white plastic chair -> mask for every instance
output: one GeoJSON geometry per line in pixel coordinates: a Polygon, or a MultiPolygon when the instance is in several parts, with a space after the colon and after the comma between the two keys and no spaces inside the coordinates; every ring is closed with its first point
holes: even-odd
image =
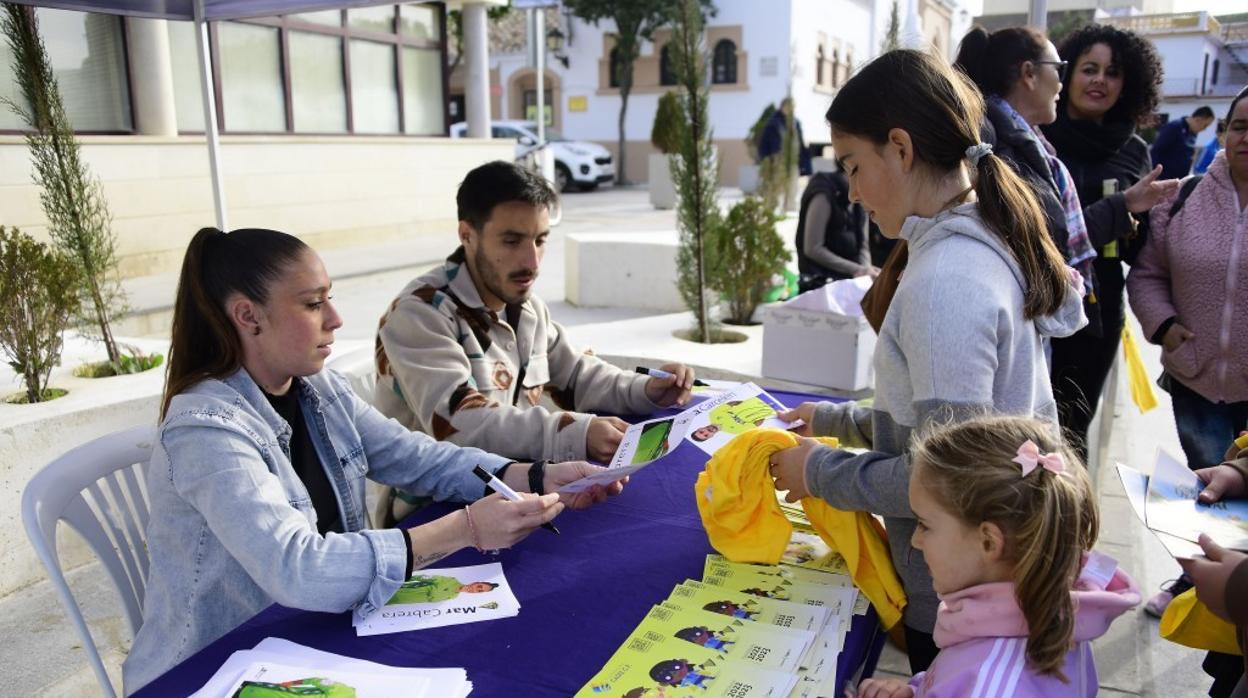
{"type": "Polygon", "coordinates": [[[156,434],[154,427],[137,427],[99,438],[75,448],[46,465],[31,479],[22,495],[22,517],[27,535],[44,566],[66,612],[80,636],[104,695],[115,698],[116,694],[83,616],[66,582],[57,553],[57,523],[62,520],[83,537],[102,563],[122,600],[132,635],[136,633],[142,621],[142,608],[149,567],[145,535],[149,516],[148,498],[142,470],[149,459],[156,434]]]}
{"type": "Polygon", "coordinates": [[[343,374],[347,379],[352,389],[360,398],[366,402],[372,403],[376,382],[375,351],[372,346],[363,346],[333,357],[328,362],[327,367],[343,374]]]}

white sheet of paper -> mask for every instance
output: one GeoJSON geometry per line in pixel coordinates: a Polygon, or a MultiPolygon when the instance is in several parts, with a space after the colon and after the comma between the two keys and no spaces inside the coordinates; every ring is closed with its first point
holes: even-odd
{"type": "Polygon", "coordinates": [[[1145,505],[1146,520],[1150,528],[1194,543],[1202,532],[1222,546],[1238,550],[1248,550],[1248,501],[1241,499],[1225,499],[1213,504],[1202,504],[1196,498],[1205,485],[1193,472],[1171,455],[1159,449],[1154,471],[1148,482],[1148,493],[1145,505]]]}
{"type": "Polygon", "coordinates": [[[468,679],[464,668],[401,668],[343,656],[304,646],[285,639],[269,637],[256,644],[254,651],[268,653],[279,658],[295,657],[302,661],[314,661],[323,666],[351,668],[362,666],[373,672],[391,672],[421,676],[431,683],[428,692],[430,696],[452,696],[456,698],[466,698],[472,690],[472,684],[468,679]]]}
{"type": "Polygon", "coordinates": [[[402,668],[356,659],[318,650],[278,638],[267,638],[250,650],[241,650],[233,653],[208,682],[190,698],[219,698],[232,695],[231,687],[236,686],[245,670],[253,664],[265,662],[355,674],[362,673],[390,679],[419,682],[425,695],[464,698],[471,692],[471,683],[467,681],[465,669],[436,669],[402,668]]]}
{"type": "Polygon", "coordinates": [[[761,427],[784,429],[800,426],[800,422],[786,423],[773,414],[763,418],[756,424],[749,420],[755,415],[734,412],[735,406],[731,403],[747,403],[755,400],[760,401],[774,414],[788,410],[785,406],[754,383],[743,383],[738,387],[713,398],[699,403],[677,415],[676,422],[682,434],[706,453],[713,454],[740,433],[761,427]]]}
{"type": "MultiPolygon", "coordinates": [[[[1121,463],[1116,463],[1117,472],[1122,483],[1129,503],[1140,521],[1147,527],[1145,511],[1148,487],[1148,476],[1121,463]]],[[[1153,533],[1172,556],[1178,559],[1191,559],[1196,556],[1203,555],[1202,549],[1196,544],[1150,528],[1149,530],[1153,533]]]]}
{"type": "Polygon", "coordinates": [[[292,691],[292,695],[299,695],[300,689],[308,691],[310,695],[317,695],[311,691],[335,685],[341,685],[354,690],[354,698],[390,698],[394,696],[406,696],[412,698],[420,698],[426,694],[428,681],[419,677],[399,677],[304,666],[296,666],[266,661],[255,661],[246,667],[225,695],[234,697],[246,684],[275,684],[292,691]]]}
{"type": "Polygon", "coordinates": [[[520,605],[509,587],[500,563],[489,563],[475,566],[418,570],[391,600],[362,621],[354,621],[357,635],[366,636],[493,620],[518,615],[520,605]],[[453,580],[463,586],[479,583],[497,584],[496,588],[469,591],[461,590],[450,598],[439,598],[444,594],[432,593],[436,600],[426,601],[405,600],[403,596],[416,597],[428,594],[431,589],[441,590],[454,583],[446,580],[453,580]]]}

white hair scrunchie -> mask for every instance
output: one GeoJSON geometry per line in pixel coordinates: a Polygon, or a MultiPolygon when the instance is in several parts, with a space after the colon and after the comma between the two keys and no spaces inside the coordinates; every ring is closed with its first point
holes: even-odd
{"type": "Polygon", "coordinates": [[[965,156],[969,161],[973,168],[977,168],[980,161],[984,156],[992,153],[993,149],[991,144],[981,142],[975,145],[968,147],[965,152],[965,156]]]}

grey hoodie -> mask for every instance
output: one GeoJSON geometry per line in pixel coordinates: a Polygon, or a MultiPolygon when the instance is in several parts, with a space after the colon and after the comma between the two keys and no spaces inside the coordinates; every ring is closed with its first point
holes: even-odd
{"type": "Polygon", "coordinates": [[[984,226],[974,202],[944,211],[934,218],[908,217],[900,234],[910,246],[909,261],[882,325],[874,356],[876,391],[872,409],[848,403],[822,403],[816,410],[811,428],[815,434],[838,437],[844,446],[874,449],[861,454],[820,446],[811,453],[805,468],[810,491],[840,509],[869,511],[884,516],[893,560],[909,598],[903,621],[914,630],[932,633],[938,604],[924,556],[909,545],[915,526],[908,499],[910,434],[931,421],[949,422],[988,412],[1033,416],[1058,425],[1044,348],[1044,337],[1066,337],[1087,324],[1080,294],[1075,284],[1057,314],[1027,320],[1023,311],[1025,282],[1020,268],[998,236],[984,226]]]}

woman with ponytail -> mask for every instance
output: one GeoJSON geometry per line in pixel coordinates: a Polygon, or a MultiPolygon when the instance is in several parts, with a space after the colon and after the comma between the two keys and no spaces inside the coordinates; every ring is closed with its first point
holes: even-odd
{"type": "Polygon", "coordinates": [[[619,484],[571,497],[553,492],[560,486],[601,469],[582,462],[521,464],[478,450],[440,442],[386,418],[354,394],[344,378],[323,368],[341,320],[328,295],[332,285],[317,254],[294,236],[272,230],[244,229],[226,233],[207,227],[194,235],[184,259],[175,302],[172,340],[159,430],[145,478],[151,506],[147,538],[150,566],[141,625],[122,670],[128,695],[271,604],[364,617],[385,604],[413,572],[465,547],[495,549],[512,546],[568,506],[583,507],[619,491],[619,484]],[[364,503],[365,478],[439,499],[472,502],[460,510],[407,530],[371,530],[364,503]],[[487,493],[472,469],[478,464],[524,494],[515,503],[487,493]]]}
{"type": "MultiPolygon", "coordinates": [[[[1028,27],[1007,27],[991,33],[976,25],[962,40],[955,66],[973,81],[985,99],[985,119],[981,132],[982,141],[993,146],[993,153],[1006,160],[1022,178],[1031,184],[1043,209],[1051,237],[1066,261],[1083,275],[1086,290],[1091,288],[1094,252],[1089,241],[1078,195],[1070,175],[1037,127],[1056,120],[1057,99],[1062,87],[1066,64],[1059,58],[1057,50],[1041,31],[1028,27]]],[[[1085,311],[1094,312],[1094,306],[1086,306],[1085,311]]]]}
{"type": "Polygon", "coordinates": [[[859,698],[1010,696],[1018,698],[1090,698],[1098,693],[1098,680],[1090,642],[1104,634],[1113,620],[1140,602],[1138,587],[1111,557],[1092,551],[1098,534],[1097,501],[1084,467],[1074,452],[1055,437],[1051,424],[1024,417],[979,417],[950,427],[933,429],[910,446],[913,466],[908,496],[918,524],[912,541],[928,563],[940,603],[934,638],[941,651],[929,669],[908,681],[867,679],[860,687],[859,698]]]}
{"type": "Polygon", "coordinates": [[[791,502],[812,494],[843,510],[864,510],[884,515],[893,560],[909,600],[903,617],[911,665],[916,673],[926,668],[937,651],[931,639],[938,604],[928,569],[909,543],[916,525],[907,498],[910,475],[910,434],[940,414],[963,418],[990,411],[1039,417],[1056,427],[1056,411],[1051,394],[1042,338],[1070,335],[1085,323],[1078,283],[1050,239],[1043,214],[1030,187],[978,137],[984,103],[968,79],[939,59],[917,51],[897,50],[875,59],[844,85],[827,112],[834,146],[849,180],[852,199],[861,203],[887,236],[907,241],[910,259],[883,322],[874,357],[876,392],[870,410],[850,403],[808,403],[784,416],[806,420],[810,434],[839,437],[845,446],[871,448],[866,454],[830,448],[810,438],[772,458],[777,489],[788,490],[791,502]]]}

